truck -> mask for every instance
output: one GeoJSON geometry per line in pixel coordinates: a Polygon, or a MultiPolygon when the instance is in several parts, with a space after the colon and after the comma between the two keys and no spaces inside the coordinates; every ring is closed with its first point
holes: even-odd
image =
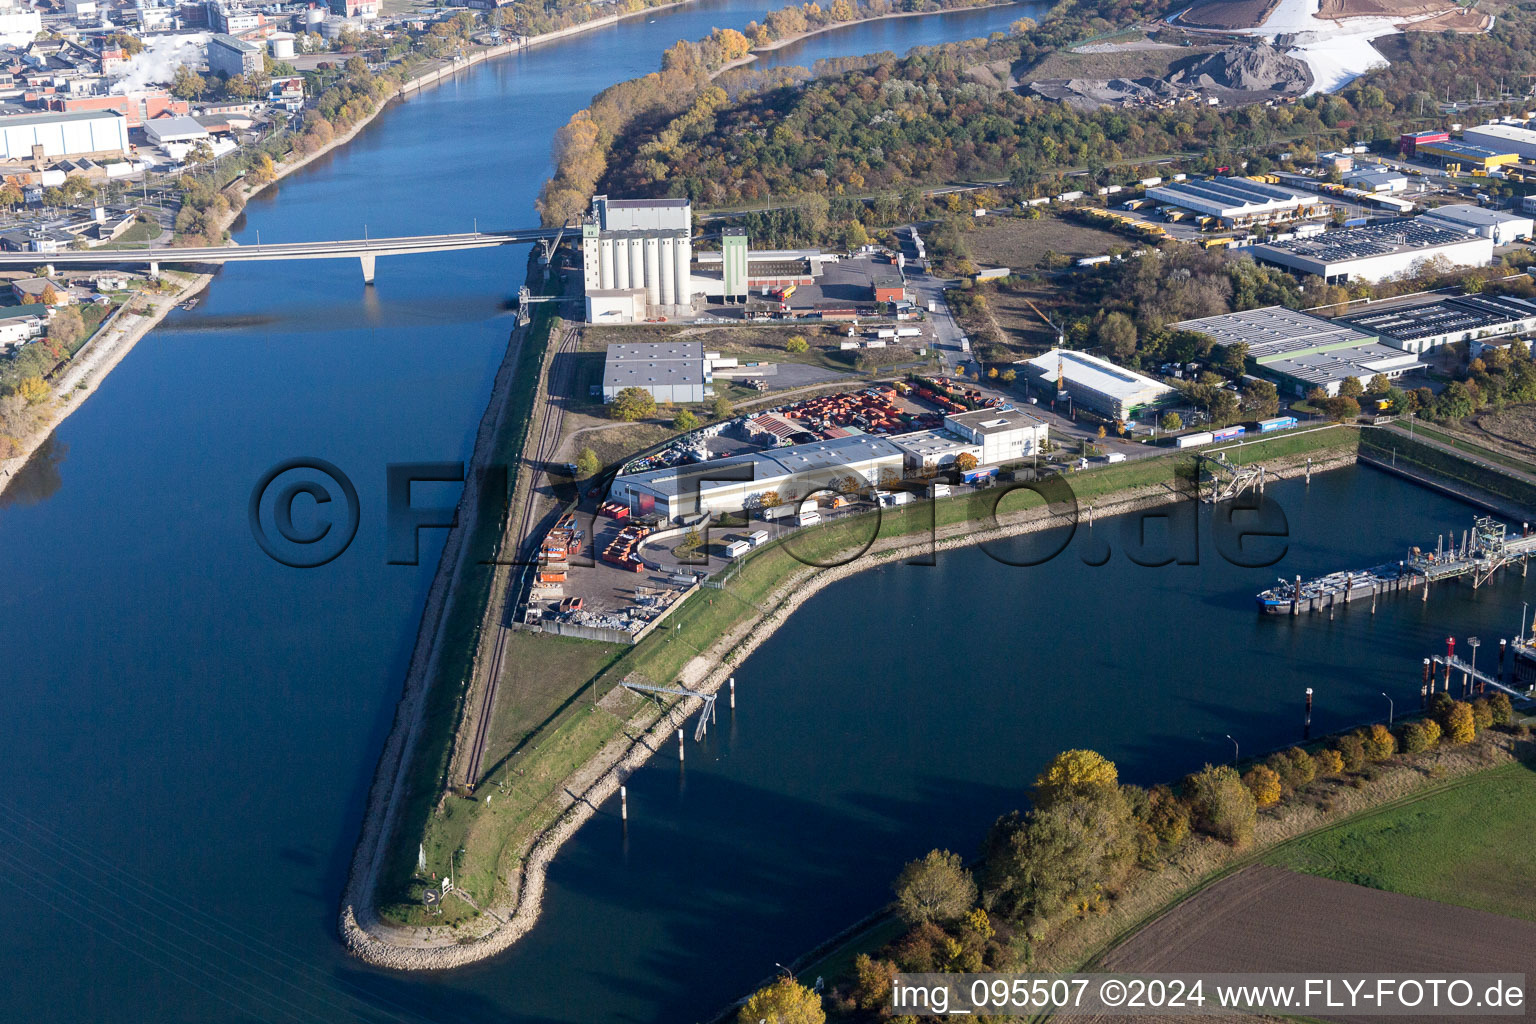
{"type": "Polygon", "coordinates": [[[800,513],[796,519],[796,526],[805,527],[818,524],[822,521],[822,516],[819,510],[812,509],[800,513]]]}
{"type": "Polygon", "coordinates": [[[950,485],[943,483],[934,483],[929,485],[929,494],[930,498],[935,498],[948,497],[951,493],[950,485]]]}
{"type": "Polygon", "coordinates": [[[741,556],[751,549],[753,545],[747,540],[736,540],[727,544],[725,548],[725,554],[727,558],[734,559],[741,556]]]}
{"type": "Polygon", "coordinates": [[[749,533],[746,539],[749,544],[753,547],[758,547],[766,543],[770,538],[770,533],[766,530],[756,530],[749,533]]]}
{"type": "Polygon", "coordinates": [[[896,337],[913,337],[920,336],[921,332],[921,328],[899,328],[895,331],[896,337]]]}
{"type": "Polygon", "coordinates": [[[1212,443],[1215,439],[1212,432],[1205,431],[1181,435],[1175,438],[1175,447],[1182,449],[1199,446],[1212,443]]]}
{"type": "Polygon", "coordinates": [[[880,500],[882,505],[886,507],[896,507],[908,504],[913,500],[913,495],[907,491],[897,491],[882,494],[880,500]]]}
{"type": "Polygon", "coordinates": [[[1217,441],[1231,440],[1246,434],[1246,427],[1239,425],[1219,429],[1211,432],[1213,439],[1217,441]]]}
{"type": "Polygon", "coordinates": [[[883,339],[894,338],[898,336],[898,331],[893,328],[881,328],[874,331],[874,337],[883,339]]]}
{"type": "Polygon", "coordinates": [[[775,506],[769,506],[760,510],[759,515],[764,520],[771,521],[793,515],[794,511],[792,507],[788,505],[779,505],[775,506]]]}
{"type": "Polygon", "coordinates": [[[937,302],[933,300],[927,301],[927,308],[930,313],[937,312],[937,302]]]}
{"type": "Polygon", "coordinates": [[[1259,421],[1257,425],[1260,433],[1265,433],[1295,427],[1298,423],[1298,418],[1294,416],[1281,416],[1259,421]]]}

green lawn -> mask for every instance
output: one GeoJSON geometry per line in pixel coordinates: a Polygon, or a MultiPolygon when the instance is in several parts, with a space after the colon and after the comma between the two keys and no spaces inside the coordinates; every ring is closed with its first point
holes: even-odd
{"type": "Polygon", "coordinates": [[[1529,840],[1536,831],[1536,772],[1530,764],[1517,764],[1483,773],[1470,782],[1379,813],[1358,817],[1277,851],[1267,863],[1342,881],[1536,921],[1536,891],[1528,882],[1536,872],[1536,845],[1529,840]]]}

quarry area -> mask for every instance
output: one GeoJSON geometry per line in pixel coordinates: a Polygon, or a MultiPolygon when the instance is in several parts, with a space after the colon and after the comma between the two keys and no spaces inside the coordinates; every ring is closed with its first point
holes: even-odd
{"type": "MultiPolygon", "coordinates": [[[[1166,45],[1132,51],[1149,67],[1149,73],[1136,76],[1092,77],[1090,70],[1094,64],[1109,65],[1122,55],[1099,49],[1097,53],[1062,55],[1085,66],[1082,73],[1068,77],[1032,79],[1028,87],[1037,94],[1086,111],[1105,106],[1152,106],[1194,101],[1231,105],[1306,94],[1313,82],[1307,64],[1266,43],[1200,49],[1166,45]]],[[[1050,60],[1041,63],[1042,69],[1052,64],[1050,60]]]]}
{"type": "Polygon", "coordinates": [[[1135,38],[1100,42],[1052,55],[1014,77],[1032,93],[1088,112],[1105,106],[1159,106],[1193,102],[1220,105],[1284,100],[1315,92],[1335,92],[1372,68],[1389,63],[1372,41],[1404,31],[1485,32],[1493,22],[1491,13],[1445,0],[1222,0],[1190,6],[1135,38]]]}

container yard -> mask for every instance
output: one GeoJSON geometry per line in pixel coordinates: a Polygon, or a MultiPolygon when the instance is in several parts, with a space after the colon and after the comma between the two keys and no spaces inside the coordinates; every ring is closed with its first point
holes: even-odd
{"type": "Polygon", "coordinates": [[[1536,536],[1530,533],[1529,524],[1523,524],[1520,536],[1510,537],[1507,525],[1487,516],[1477,518],[1471,531],[1463,531],[1459,544],[1453,530],[1448,548],[1445,535],[1441,535],[1433,552],[1413,546],[1403,560],[1366,569],[1336,572],[1309,580],[1282,581],[1255,596],[1260,610],[1263,614],[1290,615],[1327,610],[1332,617],[1335,607],[1369,599],[1374,610],[1377,597],[1417,588],[1426,602],[1432,583],[1470,576],[1475,589],[1500,569],[1518,563],[1524,576],[1532,558],[1536,558],[1536,536]]]}

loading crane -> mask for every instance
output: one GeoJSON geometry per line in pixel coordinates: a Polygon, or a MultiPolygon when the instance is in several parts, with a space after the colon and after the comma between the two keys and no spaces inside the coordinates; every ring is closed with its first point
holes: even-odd
{"type": "Polygon", "coordinates": [[[639,692],[697,698],[704,702],[694,733],[695,742],[701,741],[707,734],[708,726],[715,718],[715,706],[716,696],[682,688],[663,687],[625,681],[621,684],[624,688],[639,692]]]}

